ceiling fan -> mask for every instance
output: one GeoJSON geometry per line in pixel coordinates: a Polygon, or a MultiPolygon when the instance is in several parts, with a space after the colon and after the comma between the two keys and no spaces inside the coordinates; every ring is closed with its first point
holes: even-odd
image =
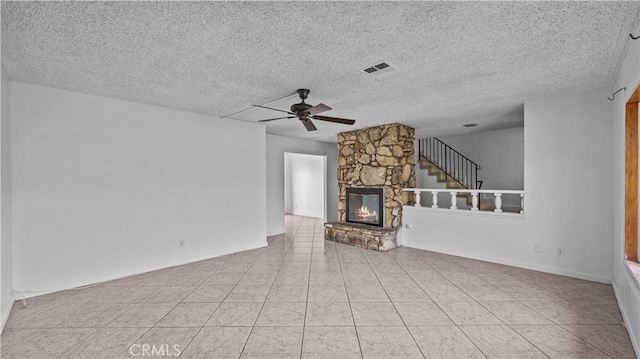
{"type": "Polygon", "coordinates": [[[323,116],[319,116],[316,114],[331,110],[333,108],[321,103],[315,106],[313,106],[304,102],[310,91],[309,89],[298,89],[297,92],[302,101],[300,103],[294,104],[290,107],[290,111],[286,111],[260,105],[253,105],[253,106],[287,113],[291,116],[280,117],[262,120],[257,122],[265,122],[283,119],[287,119],[298,118],[303,124],[308,131],[315,131],[317,129],[311,120],[317,120],[343,124],[350,125],[354,124],[355,120],[323,116]]]}

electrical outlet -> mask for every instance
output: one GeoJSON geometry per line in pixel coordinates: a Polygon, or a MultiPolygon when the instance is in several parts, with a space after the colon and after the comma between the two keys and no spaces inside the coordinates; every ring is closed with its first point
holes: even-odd
{"type": "Polygon", "coordinates": [[[179,243],[179,248],[183,248],[185,246],[185,242],[184,240],[180,240],[179,243]]]}
{"type": "Polygon", "coordinates": [[[557,250],[557,255],[560,256],[564,256],[565,254],[565,248],[563,247],[558,247],[557,250]]]}
{"type": "Polygon", "coordinates": [[[543,248],[541,244],[535,244],[535,249],[534,249],[536,253],[543,253],[543,248]]]}

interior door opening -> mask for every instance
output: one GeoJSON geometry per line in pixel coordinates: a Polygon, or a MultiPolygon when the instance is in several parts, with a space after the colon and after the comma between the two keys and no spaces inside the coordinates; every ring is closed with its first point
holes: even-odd
{"type": "Polygon", "coordinates": [[[326,222],[326,156],[313,155],[294,153],[285,153],[284,166],[284,184],[285,188],[284,192],[285,214],[291,214],[301,216],[319,218],[326,222]]]}

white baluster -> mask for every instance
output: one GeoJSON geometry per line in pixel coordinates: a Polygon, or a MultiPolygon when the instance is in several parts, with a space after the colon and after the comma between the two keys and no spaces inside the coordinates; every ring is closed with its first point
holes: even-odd
{"type": "Polygon", "coordinates": [[[415,191],[415,202],[414,206],[417,207],[421,207],[421,199],[420,197],[421,191],[415,191]]]}
{"type": "Polygon", "coordinates": [[[451,204],[450,209],[454,210],[457,209],[457,193],[455,192],[451,192],[451,204]]]}
{"type": "Polygon", "coordinates": [[[432,208],[438,208],[438,192],[436,191],[432,191],[432,208]]]}
{"type": "Polygon", "coordinates": [[[500,213],[501,211],[502,213],[502,193],[494,193],[495,197],[495,207],[494,212],[500,213]]]}
{"type": "Polygon", "coordinates": [[[478,193],[476,192],[472,192],[472,206],[471,211],[477,211],[479,210],[478,205],[478,193]]]}
{"type": "Polygon", "coordinates": [[[521,198],[521,207],[520,214],[524,214],[524,193],[522,193],[520,194],[521,198]]]}

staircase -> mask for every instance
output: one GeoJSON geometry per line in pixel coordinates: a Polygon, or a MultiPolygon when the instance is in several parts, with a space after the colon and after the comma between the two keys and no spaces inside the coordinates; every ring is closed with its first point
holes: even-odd
{"type": "MultiPolygon", "coordinates": [[[[444,183],[447,189],[481,189],[483,181],[478,180],[478,172],[481,168],[480,166],[435,137],[418,140],[419,154],[419,163],[420,169],[426,169],[430,176],[435,176],[438,183],[444,183]]],[[[480,209],[490,209],[492,200],[480,200],[480,209]]],[[[460,194],[458,198],[465,198],[467,205],[471,205],[471,194],[460,194]]]]}

